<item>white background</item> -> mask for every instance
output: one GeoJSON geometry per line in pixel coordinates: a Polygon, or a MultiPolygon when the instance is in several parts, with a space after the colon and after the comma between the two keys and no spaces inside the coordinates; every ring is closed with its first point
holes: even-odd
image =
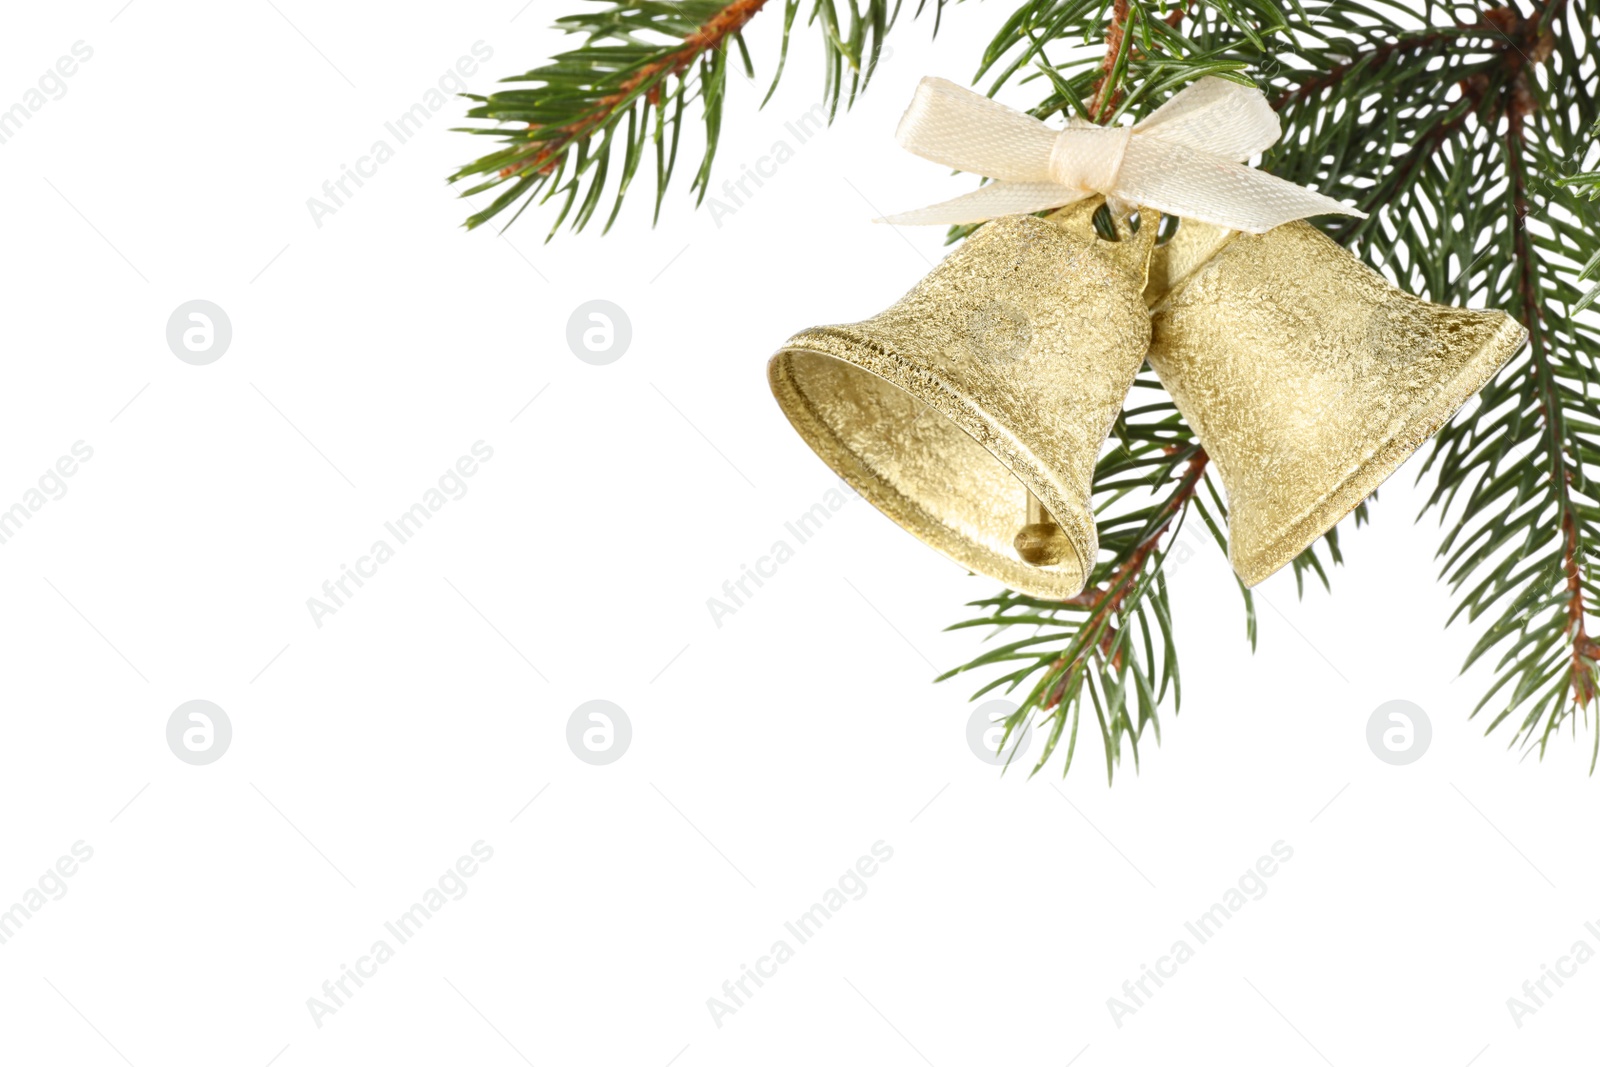
{"type": "Polygon", "coordinates": [[[859,319],[891,303],[942,255],[941,229],[902,233],[867,222],[971,187],[893,148],[894,120],[925,73],[966,81],[1008,4],[950,8],[937,46],[908,17],[864,102],[803,146],[784,130],[821,91],[815,34],[798,32],[784,88],[757,112],[774,57],[774,13],[751,28],[762,85],[734,78],[717,184],[788,140],[796,156],[719,227],[687,197],[693,144],[657,229],[649,228],[647,175],[613,235],[543,239],[551,214],[533,210],[504,237],[459,230],[467,210],[442,179],[487,143],[454,133],[463,105],[454,99],[319,228],[306,206],[481,39],[494,53],[470,88],[538,64],[566,43],[546,26],[572,3],[339,4],[101,0],[15,8],[0,43],[0,108],[11,106],[80,39],[94,55],[0,152],[6,387],[0,393],[0,507],[10,507],[80,439],[94,455],[0,552],[4,687],[0,909],[18,902],[77,840],[94,854],[0,951],[0,1062],[69,1064],[602,1063],[1157,1063],[1179,1058],[1278,1064],[1563,1062],[1589,1043],[1600,965],[1586,966],[1518,1029],[1505,1003],[1600,920],[1586,733],[1526,760],[1469,716],[1487,675],[1455,676],[1473,634],[1448,616],[1412,463],[1389,483],[1326,595],[1280,574],[1261,587],[1260,649],[1252,655],[1227,561],[1208,546],[1171,572],[1186,702],[1108,788],[1092,733],[1070,775],[998,773],[967,749],[970,681],[930,682],[981,648],[978,633],[941,631],[990,590],[855,500],[719,629],[705,604],[834,484],[768,396],[765,358],[801,326],[859,319]],[[305,605],[481,439],[494,455],[428,526],[319,629],[305,605]],[[1294,850],[1266,887],[1120,1028],[1106,1006],[1280,839],[1294,850]],[[336,1013],[314,1022],[307,1004],[480,839],[494,857],[336,1013]],[[719,1027],[706,1006],[879,840],[894,850],[866,887],[719,1027]],[[1432,718],[1432,748],[1413,766],[1386,766],[1365,745],[1367,717],[1390,699],[1412,699],[1432,718]],[[632,747],[609,767],[580,763],[565,743],[568,716],[589,699],[616,701],[632,720],[632,747]],[[565,343],[568,315],[591,298],[618,303],[632,320],[632,347],[609,367],[581,363],[565,343]],[[197,297],[227,310],[234,341],[211,366],[180,363],[165,344],[167,316],[197,297]],[[166,747],[167,717],[193,698],[225,708],[234,740],[218,763],[190,767],[166,747]]]}

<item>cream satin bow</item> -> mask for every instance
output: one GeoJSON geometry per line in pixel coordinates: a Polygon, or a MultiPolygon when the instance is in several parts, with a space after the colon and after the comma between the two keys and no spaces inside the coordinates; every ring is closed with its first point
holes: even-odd
{"type": "Polygon", "coordinates": [[[881,220],[901,224],[958,224],[1057,208],[1098,193],[1125,207],[1139,206],[1251,233],[1263,233],[1284,222],[1320,214],[1366,215],[1342,203],[1241,163],[1275,143],[1281,133],[1280,122],[1260,90],[1217,78],[1204,78],[1188,86],[1135,126],[1099,127],[1075,116],[1062,131],[944,79],[924,78],[897,131],[899,145],[930,161],[997,180],[978,190],[946,202],[881,220]]]}

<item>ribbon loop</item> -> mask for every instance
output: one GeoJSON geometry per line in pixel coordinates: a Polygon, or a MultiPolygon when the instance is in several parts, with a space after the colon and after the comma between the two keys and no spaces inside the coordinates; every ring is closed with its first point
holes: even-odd
{"type": "Polygon", "coordinates": [[[1037,119],[943,79],[924,78],[896,133],[902,147],[934,162],[994,179],[992,183],[954,200],[883,220],[903,224],[956,224],[1058,208],[1092,195],[1250,233],[1263,233],[1285,222],[1320,214],[1366,215],[1335,200],[1242,164],[1275,143],[1282,130],[1261,90],[1218,78],[1204,78],[1186,87],[1146,118],[1133,126],[1101,127],[1076,118],[1058,132],[1037,119]]]}

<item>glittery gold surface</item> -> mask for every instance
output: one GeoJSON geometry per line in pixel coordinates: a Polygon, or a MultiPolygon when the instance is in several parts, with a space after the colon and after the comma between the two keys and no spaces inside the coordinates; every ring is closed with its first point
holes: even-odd
{"type": "Polygon", "coordinates": [[[1494,375],[1525,341],[1527,331],[1504,312],[1467,310],[1432,304],[1402,292],[1305,222],[1286,223],[1262,235],[1239,234],[1187,220],[1153,258],[1147,297],[1154,313],[1150,363],[1212,459],[1223,480],[1229,504],[1230,561],[1246,585],[1255,585],[1288,563],[1367,497],[1494,375]]]}
{"type": "Polygon", "coordinates": [[[770,360],[769,378],[775,397],[797,431],[823,460],[890,518],[955,561],[1018,591],[1051,599],[1079,593],[1098,550],[1089,494],[1096,458],[1147,350],[1151,330],[1143,293],[1156,226],[1112,243],[1096,237],[1090,219],[1102,200],[1094,197],[1045,220],[1024,216],[996,220],[981,228],[891,309],[859,324],[811,329],[795,336],[770,360]],[[1027,521],[1027,490],[1031,490],[1066,533],[1073,550],[1058,564],[1037,567],[1020,561],[1012,541],[1027,521]]]}

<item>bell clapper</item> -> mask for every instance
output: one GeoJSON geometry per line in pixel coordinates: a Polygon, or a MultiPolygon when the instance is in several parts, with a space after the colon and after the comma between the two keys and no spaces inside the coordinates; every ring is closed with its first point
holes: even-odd
{"type": "Polygon", "coordinates": [[[1057,565],[1065,559],[1072,550],[1071,544],[1065,533],[1045,508],[1040,500],[1030,490],[1027,494],[1026,523],[1017,534],[1013,543],[1019,557],[1028,564],[1041,567],[1057,565]]]}

